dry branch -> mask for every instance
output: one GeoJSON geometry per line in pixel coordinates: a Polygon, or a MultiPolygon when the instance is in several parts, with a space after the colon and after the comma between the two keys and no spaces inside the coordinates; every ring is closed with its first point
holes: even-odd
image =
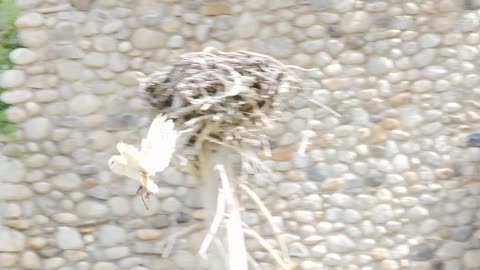
{"type": "Polygon", "coordinates": [[[258,130],[270,123],[276,112],[275,107],[280,90],[301,89],[301,81],[294,71],[302,69],[285,65],[270,56],[247,51],[233,52],[224,52],[211,48],[207,48],[203,51],[183,54],[172,66],[148,76],[140,75],[140,86],[148,95],[150,104],[160,112],[166,113],[175,120],[176,126],[181,130],[191,130],[195,132],[184,132],[186,148],[196,146],[196,150],[188,153],[195,156],[199,147],[206,138],[212,138],[231,145],[236,145],[247,140],[259,141],[258,130]]]}
{"type": "MultiPolygon", "coordinates": [[[[148,76],[139,73],[140,88],[146,92],[149,102],[158,112],[167,114],[173,119],[181,137],[177,157],[189,172],[199,180],[205,192],[204,203],[207,214],[207,222],[211,222],[210,229],[200,249],[200,254],[204,256],[212,241],[215,245],[209,253],[210,269],[226,269],[222,261],[226,256],[229,260],[229,269],[248,269],[248,255],[246,251],[237,198],[235,192],[236,184],[230,182],[236,176],[229,155],[233,153],[242,158],[242,178],[253,171],[263,169],[250,148],[263,147],[267,156],[272,154],[266,138],[259,135],[258,131],[270,125],[278,114],[277,104],[280,94],[292,90],[300,93],[304,86],[295,72],[309,70],[284,64],[270,56],[247,51],[225,52],[209,47],[202,51],[183,54],[174,64],[148,76]],[[220,247],[222,243],[217,235],[222,218],[226,225],[227,254],[223,255],[220,247]],[[223,194],[218,190],[221,181],[223,194]],[[217,169],[220,176],[214,171],[215,164],[217,169]]],[[[281,267],[288,270],[288,254],[281,238],[277,237],[284,257],[287,263],[277,254],[273,254],[281,267]]],[[[269,221],[274,226],[268,211],[263,204],[256,202],[269,221]]],[[[176,238],[172,238],[164,252],[168,254],[176,238]]],[[[278,228],[273,230],[278,234],[278,228]]],[[[259,265],[252,263],[254,267],[259,265]]]]}
{"type": "Polygon", "coordinates": [[[288,262],[292,259],[289,256],[287,246],[284,240],[280,235],[281,231],[275,223],[274,224],[273,218],[270,212],[255,192],[246,185],[245,184],[241,184],[240,186],[250,197],[258,206],[272,228],[273,233],[275,236],[279,245],[282,256],[286,262],[288,262]]]}

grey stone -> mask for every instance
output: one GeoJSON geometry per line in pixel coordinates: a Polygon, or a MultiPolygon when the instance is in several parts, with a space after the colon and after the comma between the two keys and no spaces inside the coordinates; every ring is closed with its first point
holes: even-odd
{"type": "Polygon", "coordinates": [[[324,181],[329,172],[327,167],[317,163],[308,167],[307,167],[306,171],[307,175],[310,180],[317,181],[319,182],[324,181]]]}
{"type": "Polygon", "coordinates": [[[67,43],[70,42],[75,41],[77,38],[78,29],[77,28],[78,26],[74,23],[70,21],[59,21],[53,28],[53,29],[50,33],[50,38],[54,40],[67,43]]]}
{"type": "Polygon", "coordinates": [[[425,261],[430,260],[433,256],[434,248],[432,245],[426,244],[422,244],[412,248],[410,252],[410,258],[415,261],[425,261]]]}
{"type": "Polygon", "coordinates": [[[468,240],[473,234],[476,230],[477,229],[473,226],[469,225],[464,225],[466,226],[462,226],[450,229],[449,232],[449,238],[454,241],[464,242],[468,240]]]}
{"type": "Polygon", "coordinates": [[[28,9],[33,8],[38,6],[41,2],[40,0],[19,0],[17,1],[16,2],[16,6],[21,9],[28,9]]]}
{"type": "Polygon", "coordinates": [[[123,54],[119,53],[112,53],[111,55],[110,53],[109,62],[108,60],[109,68],[110,70],[116,72],[122,72],[127,70],[128,68],[128,57],[123,54]]]}
{"type": "Polygon", "coordinates": [[[53,220],[59,223],[66,224],[70,224],[78,221],[78,217],[71,213],[57,213],[52,216],[52,218],[53,220]]]}
{"type": "Polygon", "coordinates": [[[173,214],[173,217],[176,222],[180,224],[182,223],[186,223],[190,221],[191,220],[191,216],[188,214],[184,212],[177,212],[173,214]]]}
{"type": "Polygon", "coordinates": [[[82,78],[82,74],[84,70],[84,67],[79,63],[75,61],[69,60],[58,60],[56,63],[57,71],[60,78],[69,81],[76,81],[82,78]]]}
{"type": "Polygon", "coordinates": [[[68,192],[76,190],[81,187],[82,182],[81,178],[77,175],[73,173],[66,173],[64,174],[60,174],[52,178],[51,181],[56,188],[62,191],[68,192]]]}
{"type": "Polygon", "coordinates": [[[7,88],[13,88],[21,86],[25,81],[26,79],[25,72],[22,70],[5,70],[7,71],[3,71],[0,75],[0,87],[7,88]]]}
{"type": "Polygon", "coordinates": [[[409,170],[410,168],[409,160],[407,156],[402,154],[399,154],[395,156],[392,161],[393,165],[398,172],[403,172],[409,170]]]}
{"type": "Polygon", "coordinates": [[[347,195],[340,193],[335,193],[330,196],[330,203],[334,206],[342,208],[349,208],[353,207],[354,200],[353,199],[353,198],[347,195]]]}
{"type": "Polygon", "coordinates": [[[106,34],[110,34],[114,33],[118,31],[122,28],[123,24],[123,22],[119,20],[115,20],[110,22],[102,26],[102,33],[106,34]]]}
{"type": "Polygon", "coordinates": [[[467,140],[467,145],[470,147],[480,147],[480,133],[472,133],[468,135],[467,140]]]}
{"type": "Polygon", "coordinates": [[[427,34],[422,35],[418,38],[418,42],[421,48],[428,48],[435,47],[440,44],[441,40],[441,38],[440,36],[436,34],[429,33],[427,34]]]}
{"type": "Polygon", "coordinates": [[[202,208],[204,207],[203,202],[203,194],[202,190],[198,189],[189,189],[186,196],[185,197],[185,205],[188,207],[196,209],[202,208]]]}
{"type": "Polygon", "coordinates": [[[55,156],[51,159],[51,163],[53,167],[54,168],[61,171],[61,170],[65,170],[69,169],[73,167],[73,163],[71,159],[65,156],[55,156]]]}
{"type": "Polygon", "coordinates": [[[164,212],[171,213],[177,212],[181,210],[183,205],[182,204],[182,203],[175,198],[173,197],[169,197],[163,201],[160,207],[164,212]]]}
{"type": "Polygon", "coordinates": [[[120,269],[114,263],[108,262],[96,262],[93,266],[92,270],[115,270],[120,269]]]}
{"type": "Polygon", "coordinates": [[[99,68],[104,67],[107,63],[107,57],[105,54],[97,52],[91,52],[87,54],[86,54],[83,60],[83,62],[86,66],[94,68],[99,68]]]}
{"type": "Polygon", "coordinates": [[[257,21],[256,16],[250,13],[245,13],[240,16],[235,24],[234,31],[236,39],[237,38],[242,39],[254,37],[258,30],[259,24],[257,21]]]}
{"type": "Polygon", "coordinates": [[[4,102],[8,104],[16,104],[25,102],[31,99],[33,96],[32,92],[27,90],[10,90],[4,92],[0,95],[0,99],[4,102]]]}
{"type": "Polygon", "coordinates": [[[46,118],[40,117],[36,117],[28,120],[23,124],[24,132],[25,130],[25,138],[29,140],[40,140],[45,139],[49,137],[52,131],[53,126],[50,120],[46,118]]]}
{"type": "Polygon", "coordinates": [[[92,113],[98,110],[102,105],[100,98],[94,95],[88,94],[82,94],[72,98],[69,102],[69,107],[72,113],[76,114],[77,115],[87,115],[92,113]]]}
{"type": "Polygon", "coordinates": [[[176,251],[172,258],[175,264],[175,266],[180,268],[181,269],[191,269],[192,266],[198,265],[199,262],[197,256],[196,256],[190,252],[183,250],[179,250],[177,251],[176,251]]]}
{"type": "Polygon", "coordinates": [[[423,234],[430,234],[436,231],[441,225],[441,223],[434,219],[431,218],[424,220],[420,225],[419,231],[423,234]]]}
{"type": "Polygon", "coordinates": [[[167,45],[169,48],[176,49],[180,48],[184,46],[185,40],[183,36],[179,35],[174,35],[170,37],[169,36],[167,43],[167,45]]]}
{"type": "Polygon", "coordinates": [[[106,258],[110,260],[116,260],[124,258],[129,256],[131,253],[130,249],[126,246],[116,246],[118,247],[113,247],[105,249],[104,252],[106,258]]]}
{"type": "Polygon", "coordinates": [[[113,215],[118,216],[127,216],[130,211],[130,204],[128,200],[128,199],[121,197],[113,197],[108,200],[108,205],[109,205],[113,215]]]}
{"type": "MultiPolygon", "coordinates": [[[[63,266],[66,262],[67,261],[63,258],[58,257],[54,257],[53,258],[54,254],[42,254],[47,256],[51,258],[49,258],[45,259],[43,264],[45,270],[51,270],[58,269],[63,266]]],[[[53,249],[50,250],[54,251],[53,249]]]]}
{"type": "Polygon", "coordinates": [[[23,28],[31,28],[38,27],[42,25],[44,21],[44,18],[42,14],[34,12],[31,12],[24,14],[17,18],[15,22],[15,26],[20,29],[23,28]]]}
{"type": "Polygon", "coordinates": [[[26,186],[24,185],[14,184],[4,183],[0,183],[0,201],[9,201],[24,200],[29,199],[33,196],[33,192],[26,186]]]}
{"type": "Polygon", "coordinates": [[[294,194],[301,192],[302,188],[301,185],[300,185],[296,183],[281,183],[278,187],[278,192],[281,197],[288,197],[294,194]]]}
{"type": "Polygon", "coordinates": [[[371,220],[376,223],[384,223],[392,219],[394,216],[393,210],[391,206],[386,204],[382,204],[375,206],[371,211],[371,220]]]}
{"type": "Polygon", "coordinates": [[[424,219],[429,216],[429,212],[428,209],[418,206],[417,206],[409,209],[406,214],[406,217],[413,222],[417,222],[424,219]]]}
{"type": "Polygon", "coordinates": [[[94,21],[92,21],[90,20],[85,23],[82,29],[82,34],[85,36],[91,36],[95,35],[99,33],[99,28],[98,24],[94,21]]]}
{"type": "Polygon", "coordinates": [[[154,49],[162,47],[165,43],[166,37],[164,33],[152,30],[145,28],[140,28],[135,31],[132,38],[132,43],[136,48],[141,49],[154,49]]]}
{"type": "Polygon", "coordinates": [[[435,49],[424,49],[413,56],[412,61],[413,64],[417,67],[426,67],[432,64],[437,54],[435,49]]]}
{"type": "Polygon", "coordinates": [[[294,45],[293,41],[289,38],[285,37],[274,37],[267,40],[267,49],[269,53],[273,56],[277,58],[286,58],[292,55],[294,51],[294,45]]]}
{"type": "Polygon", "coordinates": [[[97,199],[104,200],[108,200],[106,199],[110,198],[110,191],[104,186],[96,186],[86,191],[87,196],[97,199]]]}
{"type": "Polygon", "coordinates": [[[467,250],[463,256],[463,260],[465,267],[465,269],[475,269],[480,268],[480,259],[479,261],[480,255],[480,249],[477,249],[473,250],[467,250]]]}
{"type": "Polygon", "coordinates": [[[121,245],[125,243],[127,239],[127,235],[125,229],[119,226],[109,225],[104,225],[100,227],[100,228],[96,233],[97,236],[100,244],[103,246],[107,247],[111,247],[121,245]]]}
{"type": "Polygon", "coordinates": [[[350,12],[344,15],[343,20],[342,18],[341,26],[344,32],[347,33],[359,33],[367,31],[371,24],[371,22],[370,17],[368,13],[364,11],[356,11],[354,12],[350,12]]]}
{"type": "Polygon", "coordinates": [[[316,20],[316,16],[312,14],[305,14],[307,15],[302,15],[296,18],[294,22],[294,24],[295,26],[304,28],[312,26],[315,22],[316,20]]]}
{"type": "Polygon", "coordinates": [[[25,236],[20,232],[3,227],[1,228],[0,229],[0,252],[19,252],[23,250],[25,246],[25,236]]]}
{"type": "Polygon", "coordinates": [[[22,255],[20,259],[20,267],[21,265],[22,269],[29,270],[37,269],[41,269],[42,265],[42,263],[39,257],[35,252],[31,251],[25,251],[22,255]]]}
{"type": "Polygon", "coordinates": [[[295,242],[288,246],[288,252],[290,256],[298,258],[305,258],[310,256],[310,253],[307,247],[301,243],[295,242]]]}
{"type": "Polygon", "coordinates": [[[84,200],[79,203],[76,208],[76,211],[79,216],[87,218],[99,218],[103,217],[109,212],[109,208],[103,203],[92,200],[84,200]]]}
{"type": "Polygon", "coordinates": [[[165,15],[160,14],[156,13],[157,14],[149,14],[143,15],[140,19],[140,20],[143,25],[153,27],[151,26],[159,25],[165,15]]]}
{"type": "Polygon", "coordinates": [[[25,175],[26,171],[25,167],[21,161],[20,160],[7,158],[0,155],[0,171],[2,172],[0,175],[0,183],[4,182],[7,183],[17,183],[22,181],[25,175]]]}
{"type": "Polygon", "coordinates": [[[31,48],[38,48],[43,47],[47,44],[49,40],[49,36],[45,30],[35,29],[21,29],[18,34],[17,37],[21,44],[26,47],[31,48]]]}
{"type": "Polygon", "coordinates": [[[309,224],[313,223],[315,220],[315,218],[313,212],[309,211],[299,210],[293,212],[293,217],[296,221],[309,224]]]}
{"type": "Polygon", "coordinates": [[[351,251],[355,250],[356,246],[355,242],[347,236],[343,235],[334,235],[332,236],[327,236],[326,239],[326,245],[329,251],[340,253],[347,253],[351,251]]]}
{"type": "Polygon", "coordinates": [[[370,57],[367,61],[367,69],[371,74],[376,75],[382,75],[387,73],[391,71],[394,67],[393,62],[389,59],[385,57],[381,57],[373,56],[375,57],[370,57]]]}
{"type": "Polygon", "coordinates": [[[76,172],[80,175],[92,175],[98,172],[99,170],[97,165],[91,164],[86,164],[88,165],[83,165],[76,168],[75,171],[76,172]]]}
{"type": "Polygon", "coordinates": [[[57,244],[60,249],[79,249],[83,248],[84,245],[79,232],[77,229],[69,227],[59,227],[57,232],[55,236],[56,236],[57,244]]]}
{"type": "Polygon", "coordinates": [[[74,7],[80,10],[85,11],[89,10],[91,6],[92,2],[92,0],[70,0],[70,2],[72,5],[74,7]]]}
{"type": "Polygon", "coordinates": [[[464,245],[466,244],[459,242],[446,242],[438,248],[435,254],[439,259],[447,259],[460,258],[464,253],[464,245]]]}
{"type": "Polygon", "coordinates": [[[27,48],[19,48],[12,50],[9,54],[9,58],[14,64],[21,65],[25,65],[33,63],[37,58],[37,56],[35,52],[27,48]]]}
{"type": "Polygon", "coordinates": [[[96,36],[93,41],[93,47],[99,52],[112,52],[116,51],[117,47],[117,40],[112,37],[103,35],[101,36],[96,36]]]}
{"type": "Polygon", "coordinates": [[[363,218],[360,212],[356,210],[352,209],[348,209],[343,212],[343,216],[342,221],[346,223],[356,223],[360,222],[363,218]]]}
{"type": "Polygon", "coordinates": [[[340,265],[342,261],[342,257],[338,254],[333,253],[329,253],[325,255],[323,260],[324,264],[328,265],[329,266],[336,266],[340,265]]]}
{"type": "Polygon", "coordinates": [[[52,102],[58,99],[59,95],[59,92],[54,90],[39,90],[35,92],[35,100],[40,103],[52,102]]]}

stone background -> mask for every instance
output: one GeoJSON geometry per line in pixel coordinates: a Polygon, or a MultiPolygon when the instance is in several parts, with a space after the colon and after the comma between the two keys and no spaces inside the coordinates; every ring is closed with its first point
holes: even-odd
{"type": "MultiPolygon", "coordinates": [[[[309,73],[305,81],[311,98],[329,106],[342,116],[335,115],[295,93],[282,103],[282,119],[264,132],[272,136],[273,157],[263,162],[275,171],[273,177],[258,175],[250,183],[269,206],[288,243],[290,255],[300,263],[301,269],[480,269],[480,186],[477,163],[480,159],[479,113],[480,97],[478,66],[480,62],[480,0],[424,0],[245,0],[216,1],[198,0],[98,0],[16,0],[21,13],[16,23],[22,48],[12,51],[10,57],[16,68],[2,73],[0,85],[11,89],[0,98],[11,105],[7,112],[9,119],[18,125],[17,141],[2,144],[0,160],[0,269],[112,270],[198,269],[202,264],[195,254],[204,233],[199,231],[178,240],[170,258],[161,258],[162,240],[182,227],[201,221],[201,198],[195,182],[189,177],[170,168],[161,175],[161,193],[152,202],[152,211],[147,212],[135,194],[135,183],[113,175],[108,171],[106,162],[118,140],[136,144],[145,133],[151,114],[136,84],[135,71],[150,73],[182,53],[214,46],[224,50],[248,49],[269,54],[287,63],[320,69],[309,73]],[[295,153],[302,129],[316,132],[306,156],[295,153]]],[[[263,218],[255,209],[247,209],[243,220],[274,243],[274,238],[263,218]]],[[[248,240],[249,251],[263,269],[275,269],[271,257],[253,240],[248,240]]]]}

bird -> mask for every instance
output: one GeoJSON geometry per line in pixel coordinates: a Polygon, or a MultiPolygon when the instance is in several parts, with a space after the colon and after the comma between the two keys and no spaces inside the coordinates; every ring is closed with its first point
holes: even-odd
{"type": "Polygon", "coordinates": [[[113,155],[108,162],[108,166],[113,173],[124,176],[139,182],[139,187],[136,194],[140,194],[146,208],[148,207],[145,201],[149,200],[150,194],[157,194],[159,189],[151,177],[167,168],[175,151],[177,135],[174,124],[172,120],[167,120],[167,115],[158,114],[152,122],[145,138],[141,142],[141,146],[140,150],[134,146],[121,141],[117,143],[116,147],[120,155],[113,155]]]}

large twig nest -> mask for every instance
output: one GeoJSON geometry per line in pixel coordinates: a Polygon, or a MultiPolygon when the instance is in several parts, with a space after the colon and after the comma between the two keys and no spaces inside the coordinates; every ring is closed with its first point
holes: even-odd
{"type": "Polygon", "coordinates": [[[150,104],[159,111],[167,114],[174,119],[176,125],[184,136],[184,145],[196,152],[206,140],[229,145],[234,145],[246,140],[260,141],[255,131],[268,125],[275,113],[275,103],[280,92],[287,92],[292,86],[299,87],[300,81],[292,70],[299,68],[292,66],[288,66],[266,55],[246,51],[234,52],[224,52],[207,47],[204,51],[184,54],[173,65],[159,71],[141,80],[141,86],[148,94],[150,104]]]}

